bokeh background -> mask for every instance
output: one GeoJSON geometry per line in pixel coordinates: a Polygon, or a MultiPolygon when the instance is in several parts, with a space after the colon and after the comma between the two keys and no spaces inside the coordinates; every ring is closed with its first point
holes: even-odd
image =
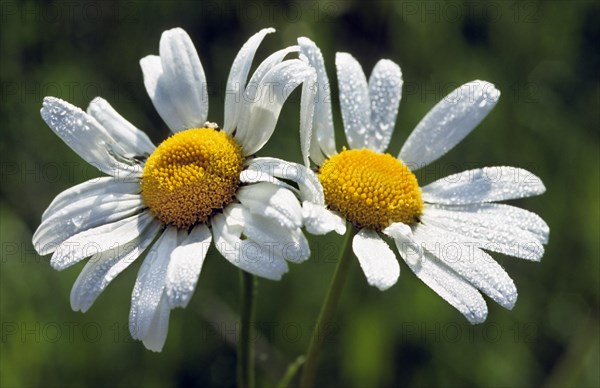
{"type": "MultiPolygon", "coordinates": [[[[37,257],[30,240],[44,209],[61,190],[98,175],[49,130],[38,114],[43,96],[55,95],[83,108],[98,94],[111,102],[115,108],[158,143],[169,134],[146,94],[138,61],[143,56],[157,53],[161,31],[176,26],[185,27],[195,43],[210,84],[210,120],[222,123],[224,87],[233,58],[246,39],[261,28],[273,25],[279,31],[265,39],[256,60],[307,35],[322,48],[332,85],[338,147],[344,145],[334,72],[335,51],[350,51],[369,73],[379,58],[390,58],[401,65],[405,83],[395,134],[389,149],[393,155],[426,112],[456,86],[476,78],[491,81],[503,92],[498,106],[462,143],[419,176],[422,183],[468,168],[498,165],[521,166],[541,177],[548,188],[543,196],[513,202],[542,216],[551,227],[550,243],[540,264],[494,254],[515,280],[520,295],[514,311],[507,311],[489,300],[489,318],[484,324],[473,326],[420,281],[403,265],[399,282],[385,293],[369,286],[355,261],[323,353],[318,378],[320,386],[596,386],[600,385],[599,332],[599,132],[600,6],[595,1],[446,1],[336,1],[230,2],[1,1],[0,6],[0,140],[0,242],[0,306],[1,310],[0,387],[47,386],[234,386],[236,323],[239,301],[238,272],[214,251],[210,252],[190,307],[173,311],[167,343],[162,353],[152,353],[130,338],[127,325],[131,293],[140,259],[114,281],[86,315],[70,311],[69,291],[84,263],[59,273],[51,269],[48,257],[37,257]]],[[[312,260],[293,267],[281,282],[259,280],[255,331],[259,386],[274,386],[290,361],[303,353],[336,263],[341,236],[311,238],[312,260]]],[[[260,153],[300,162],[298,131],[298,92],[284,108],[274,136],[260,153]]]]}

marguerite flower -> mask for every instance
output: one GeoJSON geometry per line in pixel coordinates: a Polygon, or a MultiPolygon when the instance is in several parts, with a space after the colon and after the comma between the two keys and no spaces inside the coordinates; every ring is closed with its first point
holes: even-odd
{"type": "MultiPolygon", "coordinates": [[[[146,135],[123,118],[103,99],[95,98],[85,112],[62,100],[50,96],[44,99],[41,115],[51,129],[85,160],[110,176],[86,181],[59,194],[43,214],[42,221],[32,240],[40,255],[52,253],[51,265],[60,271],[92,255],[74,284],[71,294],[71,308],[85,312],[112,280],[146,250],[149,250],[139,270],[132,297],[130,320],[130,333],[152,351],[160,351],[166,339],[170,309],[187,306],[194,291],[211,239],[222,255],[235,266],[258,276],[277,280],[289,269],[286,261],[299,262],[309,258],[309,246],[302,232],[302,209],[293,192],[281,186],[266,182],[242,183],[241,176],[252,162],[251,155],[261,149],[273,132],[282,106],[290,92],[301,83],[315,78],[314,70],[306,63],[298,59],[283,60],[287,54],[298,51],[297,45],[278,51],[260,63],[245,87],[253,57],[260,43],[274,29],[263,29],[248,40],[235,58],[229,75],[223,128],[208,122],[208,100],[205,75],[192,41],[184,30],[177,28],[162,33],[158,56],[147,56],[140,61],[147,91],[155,107],[173,134],[156,148],[146,135]]],[[[308,104],[315,95],[309,88],[303,88],[302,101],[305,107],[301,125],[310,125],[312,112],[308,104]]]]}
{"type": "Polygon", "coordinates": [[[420,187],[413,171],[430,163],[445,154],[477,126],[497,103],[500,93],[492,84],[484,81],[472,81],[458,88],[436,105],[416,127],[403,146],[397,158],[385,153],[393,131],[401,96],[402,78],[400,67],[390,60],[381,60],[376,64],[368,82],[359,63],[348,53],[337,53],[336,62],[342,117],[349,148],[338,152],[335,145],[327,78],[320,50],[309,39],[299,38],[301,51],[316,70],[319,89],[311,134],[304,134],[303,153],[307,165],[309,157],[318,167],[318,177],[323,188],[326,206],[354,224],[358,231],[353,240],[352,247],[369,284],[384,290],[395,284],[400,274],[400,267],[395,254],[380,235],[385,234],[393,239],[400,255],[415,274],[432,289],[463,314],[472,324],[484,321],[487,315],[487,307],[480,291],[510,310],[517,299],[517,289],[505,270],[485,252],[493,251],[529,260],[540,261],[550,232],[547,224],[538,216],[525,210],[496,202],[542,194],[546,190],[540,179],[525,170],[511,167],[489,167],[462,172],[420,187]]]}

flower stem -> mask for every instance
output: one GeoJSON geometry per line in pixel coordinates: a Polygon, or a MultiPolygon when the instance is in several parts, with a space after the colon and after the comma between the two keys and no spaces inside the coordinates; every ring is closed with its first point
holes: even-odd
{"type": "Polygon", "coordinates": [[[238,387],[243,388],[254,388],[255,384],[254,365],[254,350],[250,338],[250,329],[254,314],[254,299],[256,291],[256,280],[254,276],[246,271],[240,270],[241,298],[241,324],[237,350],[237,379],[238,387]]]}
{"type": "Polygon", "coordinates": [[[341,252],[335,272],[326,298],[322,306],[314,329],[312,334],[300,380],[300,388],[313,387],[317,369],[318,360],[324,340],[327,338],[327,332],[330,327],[333,316],[336,310],[337,304],[342,292],[349,271],[352,256],[350,248],[352,239],[354,233],[353,229],[349,229],[346,234],[341,252]]]}

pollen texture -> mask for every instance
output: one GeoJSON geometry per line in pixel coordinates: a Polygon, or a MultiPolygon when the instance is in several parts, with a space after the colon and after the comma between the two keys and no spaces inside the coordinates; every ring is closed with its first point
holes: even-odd
{"type": "Polygon", "coordinates": [[[161,222],[184,229],[206,221],[216,210],[221,209],[231,202],[240,184],[239,175],[243,168],[243,155],[240,147],[229,134],[210,128],[194,128],[177,133],[166,140],[149,156],[143,171],[141,183],[141,194],[145,203],[161,222]]]}
{"type": "Polygon", "coordinates": [[[382,154],[366,149],[360,150],[344,150],[340,153],[328,159],[321,167],[319,171],[319,179],[322,184],[326,201],[330,208],[341,213],[351,222],[358,227],[364,227],[380,231],[396,221],[408,224],[416,222],[423,209],[423,202],[420,189],[415,175],[399,160],[388,154],[382,154]]]}

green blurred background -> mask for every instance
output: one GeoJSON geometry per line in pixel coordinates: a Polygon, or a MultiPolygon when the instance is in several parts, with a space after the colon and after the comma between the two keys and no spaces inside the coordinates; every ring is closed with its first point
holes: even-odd
{"type": "MultiPolygon", "coordinates": [[[[257,60],[305,35],[321,46],[334,90],[334,113],[339,146],[344,145],[334,73],[335,51],[350,51],[368,73],[379,58],[390,58],[402,66],[405,84],[395,135],[389,149],[394,156],[421,117],[452,88],[476,78],[491,81],[503,92],[499,103],[483,123],[462,143],[419,176],[423,183],[463,169],[493,165],[521,166],[541,177],[548,188],[544,196],[513,202],[542,216],[551,227],[550,243],[540,264],[494,255],[514,279],[520,295],[514,311],[507,311],[490,301],[487,322],[473,327],[456,311],[423,284],[403,265],[399,282],[385,293],[369,286],[355,261],[322,359],[318,378],[321,386],[596,386],[600,385],[599,332],[599,80],[600,6],[594,1],[563,1],[419,2],[411,1],[189,2],[84,1],[2,1],[0,5],[1,81],[0,292],[1,316],[0,387],[43,386],[234,386],[236,317],[239,304],[238,271],[211,250],[189,308],[174,310],[164,352],[155,354],[130,338],[127,325],[131,293],[140,259],[109,286],[87,314],[75,313],[69,307],[69,291],[84,263],[59,273],[33,251],[31,237],[47,204],[62,190],[98,175],[49,130],[38,114],[43,96],[55,95],[84,108],[95,95],[101,95],[157,143],[169,134],[145,93],[138,59],[157,52],[161,31],[178,25],[187,30],[196,45],[210,85],[210,120],[222,123],[223,91],[231,62],[245,40],[261,28],[273,25],[279,32],[266,38],[258,53],[257,60]]],[[[342,237],[311,238],[312,260],[293,267],[280,283],[260,279],[255,328],[259,386],[273,386],[290,362],[303,352],[334,267],[342,237]]],[[[284,108],[274,136],[260,153],[300,162],[298,131],[298,92],[284,108]]]]}

